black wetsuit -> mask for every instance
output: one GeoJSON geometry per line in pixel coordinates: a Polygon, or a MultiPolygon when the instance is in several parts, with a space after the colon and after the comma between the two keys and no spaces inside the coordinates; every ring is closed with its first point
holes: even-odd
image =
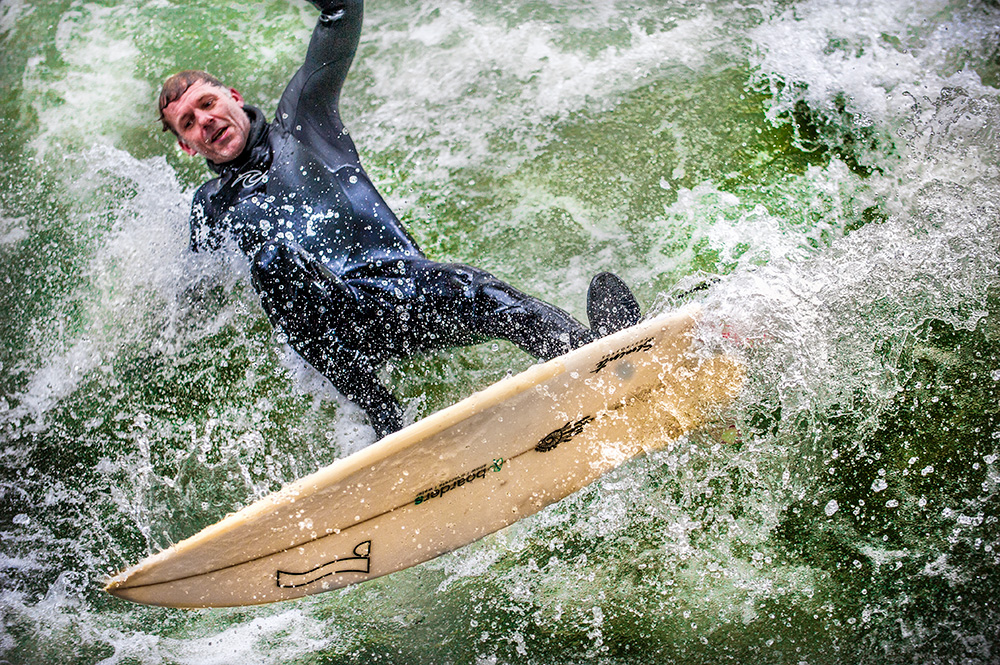
{"type": "Polygon", "coordinates": [[[310,40],[306,60],[281,97],[274,121],[268,124],[258,109],[245,107],[252,124],[246,148],[238,158],[223,164],[208,164],[220,176],[204,184],[194,196],[191,224],[191,248],[217,248],[226,236],[232,238],[251,261],[252,279],[271,322],[287,335],[290,345],[343,393],[365,410],[380,437],[402,427],[399,403],[377,378],[376,367],[389,358],[496,338],[509,340],[538,358],[549,359],[592,340],[595,335],[565,312],[522,293],[484,271],[460,264],[441,264],[427,259],[379,194],[361,166],[356,149],[339,116],[339,95],[358,43],[362,20],[362,0],[311,0],[323,12],[310,40]]]}

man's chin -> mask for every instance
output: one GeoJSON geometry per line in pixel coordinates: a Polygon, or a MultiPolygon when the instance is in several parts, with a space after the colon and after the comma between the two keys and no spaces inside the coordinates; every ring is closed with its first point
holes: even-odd
{"type": "Polygon", "coordinates": [[[210,161],[216,164],[224,164],[237,158],[243,152],[243,145],[229,149],[206,151],[204,156],[210,161]]]}

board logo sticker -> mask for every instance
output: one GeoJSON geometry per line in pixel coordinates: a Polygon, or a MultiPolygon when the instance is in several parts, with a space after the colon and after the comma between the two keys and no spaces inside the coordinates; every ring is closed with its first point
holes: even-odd
{"type": "Polygon", "coordinates": [[[487,471],[498,472],[502,469],[505,460],[501,458],[493,460],[492,464],[483,465],[465,474],[455,477],[423,491],[418,494],[414,501],[414,505],[419,505],[431,499],[439,497],[452,490],[483,478],[486,476],[487,471]]]}
{"type": "Polygon", "coordinates": [[[535,450],[542,453],[551,451],[559,445],[572,439],[581,433],[583,429],[586,425],[594,420],[594,416],[588,415],[574,422],[572,421],[568,422],[563,426],[547,435],[535,446],[535,450]]]}
{"type": "Polygon", "coordinates": [[[640,341],[611,353],[606,355],[599,361],[591,373],[596,374],[602,370],[611,363],[632,354],[651,349],[655,339],[654,337],[649,337],[640,341]]]}
{"type": "Polygon", "coordinates": [[[331,575],[346,573],[370,573],[371,540],[366,540],[356,545],[352,550],[353,556],[341,558],[301,573],[278,570],[276,574],[277,586],[281,588],[296,588],[308,585],[331,575]]]}

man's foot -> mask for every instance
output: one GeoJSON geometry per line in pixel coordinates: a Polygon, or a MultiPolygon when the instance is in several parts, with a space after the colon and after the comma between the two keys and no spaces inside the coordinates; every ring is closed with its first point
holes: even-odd
{"type": "Polygon", "coordinates": [[[592,279],[587,295],[587,313],[591,328],[594,333],[603,337],[638,323],[641,317],[641,310],[629,288],[622,280],[612,273],[605,272],[597,275],[592,279]]]}

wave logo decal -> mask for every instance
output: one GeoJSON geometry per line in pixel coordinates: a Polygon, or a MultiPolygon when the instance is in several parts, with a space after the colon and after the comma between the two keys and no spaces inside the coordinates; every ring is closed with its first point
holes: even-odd
{"type": "Polygon", "coordinates": [[[269,179],[266,173],[258,169],[255,169],[244,172],[235,179],[235,183],[240,183],[243,188],[253,187],[262,182],[265,182],[269,179]]]}
{"type": "Polygon", "coordinates": [[[352,552],[354,556],[344,557],[301,573],[278,570],[276,574],[277,586],[281,588],[299,588],[313,583],[328,576],[345,573],[370,573],[371,540],[366,540],[355,546],[352,552]]]}
{"type": "Polygon", "coordinates": [[[576,421],[570,421],[558,429],[551,432],[538,442],[534,449],[539,452],[549,452],[561,444],[571,440],[581,433],[586,425],[594,420],[594,416],[588,415],[576,421]]]}

